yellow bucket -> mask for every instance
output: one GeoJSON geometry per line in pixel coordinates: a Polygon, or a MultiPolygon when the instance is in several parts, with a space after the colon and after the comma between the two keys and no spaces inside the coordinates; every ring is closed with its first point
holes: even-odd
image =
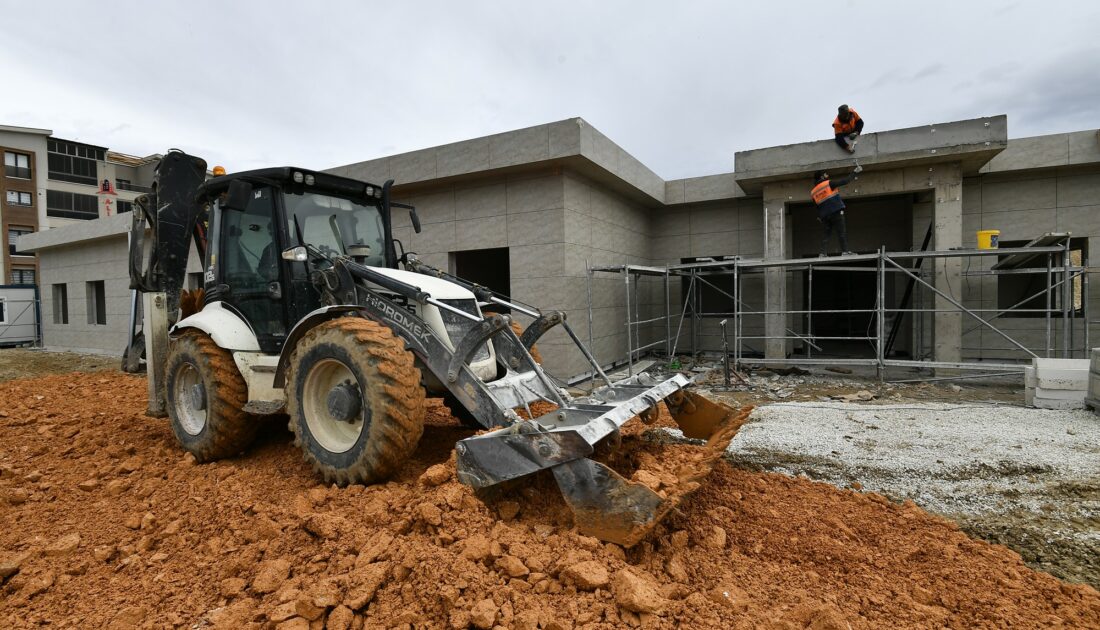
{"type": "Polygon", "coordinates": [[[997,249],[1000,232],[999,230],[981,230],[977,232],[977,241],[978,249],[988,250],[989,249],[997,249]]]}

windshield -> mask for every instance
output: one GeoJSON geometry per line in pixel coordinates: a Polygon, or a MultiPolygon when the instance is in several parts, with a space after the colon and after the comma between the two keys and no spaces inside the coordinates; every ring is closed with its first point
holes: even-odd
{"type": "MultiPolygon", "coordinates": [[[[312,245],[328,255],[349,254],[347,246],[356,246],[369,248],[366,254],[365,263],[372,266],[385,266],[384,226],[379,208],[373,205],[365,205],[346,199],[308,192],[303,194],[285,194],[285,200],[290,234],[295,234],[295,217],[302,232],[302,237],[306,243],[312,245]]],[[[349,252],[358,256],[365,250],[349,252]]]]}

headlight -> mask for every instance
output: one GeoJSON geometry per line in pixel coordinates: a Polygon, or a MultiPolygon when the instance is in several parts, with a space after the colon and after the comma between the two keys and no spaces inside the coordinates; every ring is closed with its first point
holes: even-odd
{"type": "Polygon", "coordinates": [[[365,189],[365,194],[368,198],[374,196],[374,187],[369,185],[367,185],[365,189]]]}
{"type": "Polygon", "coordinates": [[[305,175],[305,184],[308,185],[314,185],[315,181],[315,178],[313,174],[309,174],[305,175]]]}
{"type": "Polygon", "coordinates": [[[292,179],[294,183],[302,183],[304,179],[303,173],[295,171],[292,175],[292,179]]]}

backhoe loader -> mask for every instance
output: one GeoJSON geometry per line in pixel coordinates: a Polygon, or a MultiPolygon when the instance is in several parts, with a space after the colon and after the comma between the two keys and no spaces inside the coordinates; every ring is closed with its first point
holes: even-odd
{"type": "Polygon", "coordinates": [[[130,271],[133,296],[130,343],[124,361],[127,370],[148,372],[149,416],[167,416],[179,444],[201,462],[232,456],[249,447],[264,415],[286,413],[296,446],[327,484],[375,483],[393,475],[413,452],[422,434],[426,396],[442,397],[458,417],[484,431],[455,444],[459,481],[481,490],[547,469],[553,474],[582,531],[627,546],[635,544],[705,475],[748,415],[709,401],[688,389],[689,379],[678,374],[660,382],[643,375],[612,383],[560,312],[537,309],[425,264],[393,237],[392,211],[408,211],[414,230],[421,231],[415,207],[391,200],[392,180],[379,185],[295,167],[268,168],[208,178],[204,160],[173,149],[159,162],[153,192],[137,199],[130,236],[130,271]],[[706,439],[705,454],[680,471],[680,482],[660,491],[628,480],[590,457],[599,443],[617,438],[621,425],[640,415],[652,419],[663,400],[687,437],[706,439]],[[603,383],[585,397],[573,397],[544,371],[532,354],[533,345],[553,327],[562,327],[603,383]],[[189,254],[201,261],[201,292],[183,292],[189,254]],[[481,310],[489,306],[530,317],[530,325],[520,329],[509,315],[481,310]],[[531,403],[550,402],[555,410],[532,418],[531,403]]]}

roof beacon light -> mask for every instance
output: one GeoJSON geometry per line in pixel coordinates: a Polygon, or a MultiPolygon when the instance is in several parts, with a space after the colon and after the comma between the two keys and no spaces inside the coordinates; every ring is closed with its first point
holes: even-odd
{"type": "Polygon", "coordinates": [[[226,175],[226,168],[220,165],[216,165],[218,166],[214,166],[212,172],[215,177],[222,176],[226,175]]]}
{"type": "Polygon", "coordinates": [[[292,179],[294,183],[303,183],[304,178],[303,173],[296,171],[292,173],[292,179]]]}
{"type": "Polygon", "coordinates": [[[314,185],[315,181],[315,178],[313,174],[309,174],[305,175],[305,184],[308,185],[314,185]]]}

